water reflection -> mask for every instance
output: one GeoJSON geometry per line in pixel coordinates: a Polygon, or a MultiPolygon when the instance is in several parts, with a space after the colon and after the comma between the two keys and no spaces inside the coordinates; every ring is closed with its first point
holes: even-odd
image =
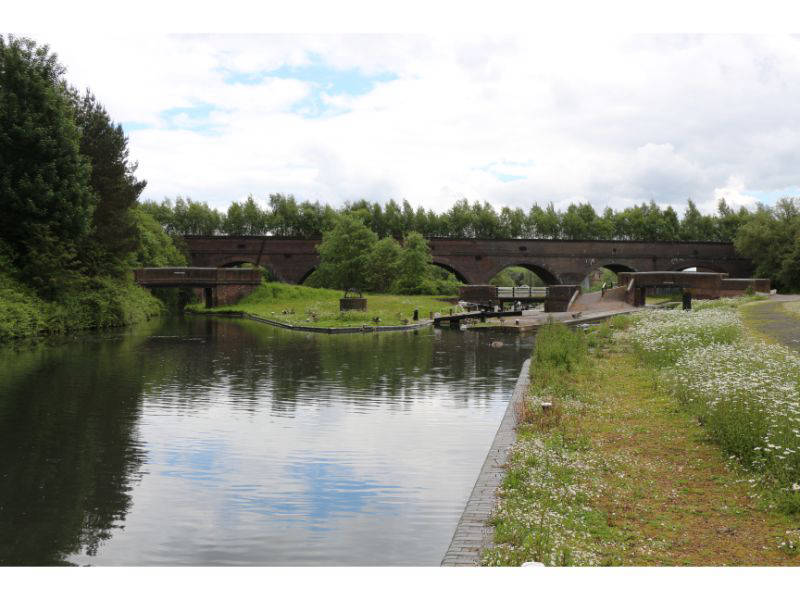
{"type": "Polygon", "coordinates": [[[519,367],[530,350],[530,341],[508,337],[505,348],[489,350],[486,334],[424,330],[416,332],[327,336],[293,332],[239,320],[178,318],[117,334],[84,337],[66,344],[0,352],[0,564],[436,564],[441,557],[499,421],[519,367]]]}

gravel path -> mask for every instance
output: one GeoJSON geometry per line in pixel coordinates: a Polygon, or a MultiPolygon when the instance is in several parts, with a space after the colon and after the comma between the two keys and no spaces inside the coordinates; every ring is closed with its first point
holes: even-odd
{"type": "Polygon", "coordinates": [[[751,303],[742,308],[747,324],[755,330],[792,349],[800,351],[800,318],[794,317],[787,313],[782,304],[783,302],[800,300],[800,295],[777,295],[772,301],[751,303]]]}

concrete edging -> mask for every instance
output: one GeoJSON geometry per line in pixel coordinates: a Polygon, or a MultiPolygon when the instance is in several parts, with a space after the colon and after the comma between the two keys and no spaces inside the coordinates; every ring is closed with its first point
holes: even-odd
{"type": "Polygon", "coordinates": [[[494,528],[488,522],[496,503],[496,492],[506,475],[505,467],[511,447],[516,440],[517,407],[523,400],[529,385],[529,368],[531,360],[529,357],[523,364],[510,400],[467,503],[455,531],[448,549],[440,566],[479,566],[481,551],[493,544],[494,528]]]}
{"type": "Polygon", "coordinates": [[[430,326],[433,322],[429,320],[421,321],[415,324],[395,326],[369,326],[342,328],[328,328],[308,326],[297,326],[268,319],[240,311],[226,311],[209,313],[201,312],[192,312],[189,314],[205,316],[218,316],[249,319],[258,322],[286,329],[297,331],[332,334],[355,333],[362,333],[415,330],[430,326]]]}

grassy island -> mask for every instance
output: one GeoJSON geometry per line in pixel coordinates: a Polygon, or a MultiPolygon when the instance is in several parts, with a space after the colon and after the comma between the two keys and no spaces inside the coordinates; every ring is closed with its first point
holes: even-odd
{"type": "Polygon", "coordinates": [[[413,310],[418,309],[420,320],[428,319],[431,312],[445,313],[452,309],[455,313],[461,310],[458,306],[444,300],[439,296],[377,294],[367,293],[367,311],[339,311],[339,300],[343,295],[342,291],[273,282],[266,282],[236,304],[208,309],[199,303],[187,306],[187,310],[198,313],[243,312],[289,325],[328,328],[333,327],[392,326],[412,323],[413,310]]]}

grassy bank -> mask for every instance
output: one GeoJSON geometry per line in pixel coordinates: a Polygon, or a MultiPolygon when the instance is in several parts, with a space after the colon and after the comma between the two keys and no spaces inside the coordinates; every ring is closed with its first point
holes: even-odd
{"type": "Polygon", "coordinates": [[[497,547],[484,553],[484,564],[517,564],[533,560],[547,564],[632,564],[645,565],[800,564],[800,357],[782,347],[755,339],[742,325],[736,307],[744,301],[696,302],[696,311],[652,311],[616,319],[585,334],[554,324],[539,333],[531,367],[532,380],[495,520],[497,547]],[[553,406],[544,412],[543,401],[553,406]]]}
{"type": "Polygon", "coordinates": [[[123,326],[143,321],[163,312],[165,306],[147,291],[130,282],[122,282],[108,278],[96,278],[64,291],[58,300],[48,302],[40,299],[31,289],[0,272],[0,341],[4,341],[41,335],[63,334],[79,330],[123,326]]]}
{"type": "Polygon", "coordinates": [[[405,296],[385,294],[366,294],[368,311],[339,311],[339,300],[343,295],[341,291],[270,282],[263,284],[237,304],[209,309],[198,303],[186,308],[196,312],[217,312],[240,311],[287,324],[320,327],[348,327],[400,325],[411,322],[414,310],[418,308],[420,319],[427,319],[430,312],[446,313],[450,310],[459,311],[459,307],[431,296],[405,296]]]}
{"type": "Polygon", "coordinates": [[[782,308],[792,317],[800,319],[800,301],[795,301],[793,302],[787,302],[782,304],[782,308]]]}

